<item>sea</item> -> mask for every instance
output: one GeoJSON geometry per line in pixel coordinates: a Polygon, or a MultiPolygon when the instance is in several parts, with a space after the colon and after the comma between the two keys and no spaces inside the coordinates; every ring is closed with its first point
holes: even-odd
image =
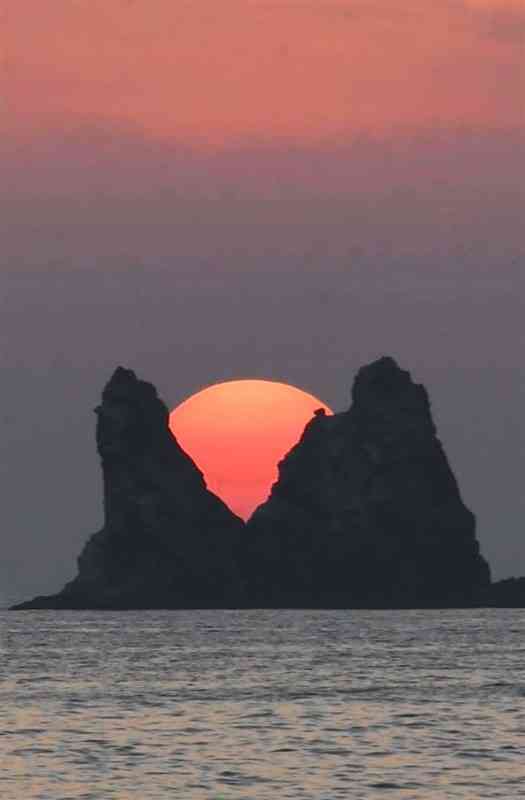
{"type": "Polygon", "coordinates": [[[162,800],[169,798],[208,800],[361,799],[372,800],[525,798],[525,610],[493,610],[395,611],[290,610],[105,612],[0,612],[0,800],[162,800]]]}

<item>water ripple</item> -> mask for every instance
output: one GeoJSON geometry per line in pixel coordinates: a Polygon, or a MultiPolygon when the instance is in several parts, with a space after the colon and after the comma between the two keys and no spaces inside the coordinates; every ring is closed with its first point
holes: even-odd
{"type": "Polygon", "coordinates": [[[519,797],[525,776],[525,710],[520,700],[525,694],[524,648],[525,614],[522,610],[477,610],[467,611],[346,612],[342,611],[216,611],[119,613],[24,612],[0,614],[0,796],[2,800],[181,800],[317,800],[356,799],[428,800],[519,797]]]}

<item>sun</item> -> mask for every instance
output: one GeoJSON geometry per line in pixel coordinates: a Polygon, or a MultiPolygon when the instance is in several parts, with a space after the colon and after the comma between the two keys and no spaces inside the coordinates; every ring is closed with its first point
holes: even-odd
{"type": "Polygon", "coordinates": [[[191,396],[172,411],[169,420],[170,429],[183,449],[189,454],[203,473],[209,489],[220,497],[238,515],[246,520],[258,505],[264,501],[277,477],[277,464],[299,439],[306,425],[316,410],[322,408],[329,415],[332,409],[316,397],[294,386],[268,380],[244,379],[215,384],[191,396]]]}

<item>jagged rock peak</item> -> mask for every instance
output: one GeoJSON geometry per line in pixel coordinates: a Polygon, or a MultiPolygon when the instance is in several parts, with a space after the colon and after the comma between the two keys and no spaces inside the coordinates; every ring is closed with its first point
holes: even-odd
{"type": "Polygon", "coordinates": [[[369,393],[370,392],[379,395],[402,389],[412,382],[411,377],[409,372],[400,368],[395,359],[389,356],[382,356],[376,360],[360,368],[357,373],[352,388],[352,398],[354,401],[358,399],[361,392],[369,393]]]}
{"type": "Polygon", "coordinates": [[[104,499],[104,527],[88,539],[78,559],[78,575],[56,595],[31,601],[23,606],[27,608],[132,608],[223,607],[236,601],[240,585],[237,554],[244,525],[219,498],[207,490],[202,474],[190,457],[185,453],[169,430],[168,409],[151,384],[138,379],[133,371],[119,367],[103,389],[101,405],[97,409],[96,441],[102,464],[104,499]]]}
{"type": "Polygon", "coordinates": [[[453,474],[440,441],[436,437],[426,390],[390,357],[384,357],[358,370],[353,387],[351,409],[338,415],[313,418],[306,427],[300,441],[279,464],[279,476],[266,503],[258,508],[247,525],[251,550],[248,559],[256,589],[263,597],[271,580],[275,604],[302,605],[430,605],[468,603],[490,582],[488,567],[479,552],[473,514],[464,506],[453,474]]]}
{"type": "Polygon", "coordinates": [[[400,368],[393,358],[385,356],[361,368],[357,373],[352,389],[352,406],[347,415],[354,425],[360,429],[362,435],[370,439],[380,439],[387,443],[410,435],[413,442],[421,437],[432,437],[436,432],[431,413],[430,401],[426,389],[420,384],[414,382],[409,371],[400,368]]]}
{"type": "Polygon", "coordinates": [[[155,388],[152,384],[138,378],[133,370],[118,366],[105,386],[102,395],[103,402],[119,398],[154,398],[159,399],[155,388]]]}
{"type": "Polygon", "coordinates": [[[182,451],[169,429],[169,410],[165,403],[160,399],[154,386],[150,383],[139,379],[133,371],[119,366],[114,372],[102,391],[102,403],[95,410],[98,417],[96,437],[98,450],[103,460],[119,455],[128,457],[134,453],[141,453],[147,450],[163,448],[169,448],[173,453],[177,450],[182,451]]]}
{"type": "Polygon", "coordinates": [[[429,402],[427,392],[422,385],[413,382],[410,372],[399,367],[395,359],[389,356],[383,356],[375,361],[360,368],[355,378],[352,389],[352,401],[354,405],[365,405],[373,407],[384,406],[398,406],[407,402],[411,411],[416,411],[418,406],[423,411],[429,411],[429,402]]]}
{"type": "Polygon", "coordinates": [[[154,412],[157,417],[167,419],[169,413],[166,404],[159,398],[154,385],[138,378],[133,370],[119,366],[113,373],[102,392],[102,404],[95,409],[96,413],[103,413],[106,407],[117,405],[132,407],[149,415],[154,412]]]}

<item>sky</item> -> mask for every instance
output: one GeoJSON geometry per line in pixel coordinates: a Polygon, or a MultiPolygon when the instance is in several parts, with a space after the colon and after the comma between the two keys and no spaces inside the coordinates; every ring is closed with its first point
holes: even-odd
{"type": "Polygon", "coordinates": [[[50,0],[4,0],[0,13],[1,225],[0,323],[2,483],[0,597],[16,598],[56,590],[73,575],[81,544],[102,524],[101,479],[94,441],[94,408],[113,369],[120,363],[156,385],[170,408],[211,383],[237,378],[267,378],[297,385],[337,410],[348,408],[352,379],[360,365],[387,353],[428,387],[438,430],[468,506],[476,513],[480,543],[496,577],[525,573],[524,494],[523,245],[525,157],[525,0],[222,0],[50,0]]]}

